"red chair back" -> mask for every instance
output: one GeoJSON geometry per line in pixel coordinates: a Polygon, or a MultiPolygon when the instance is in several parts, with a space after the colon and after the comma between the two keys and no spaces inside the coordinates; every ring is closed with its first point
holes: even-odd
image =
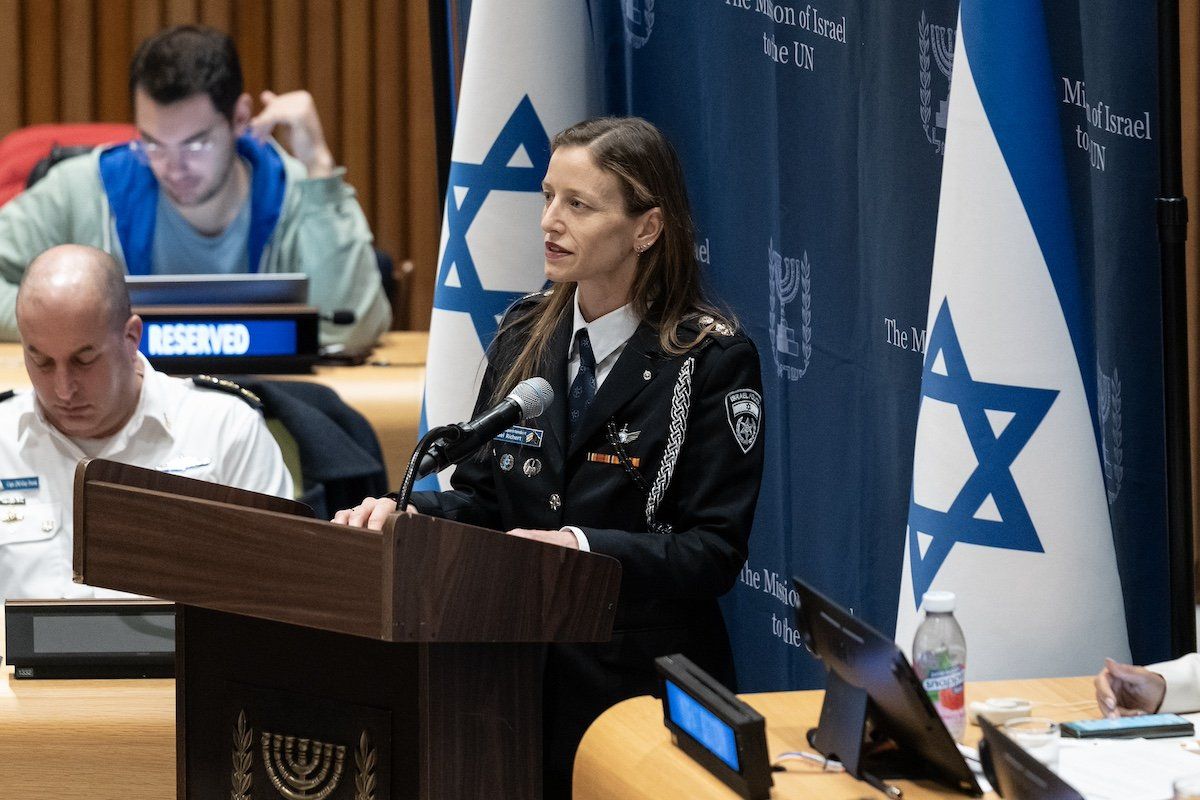
{"type": "Polygon", "coordinates": [[[97,145],[127,141],[136,135],[135,127],[127,124],[107,123],[79,123],[34,125],[14,131],[0,140],[0,207],[24,190],[26,181],[30,173],[39,161],[49,155],[55,146],[97,145]]]}

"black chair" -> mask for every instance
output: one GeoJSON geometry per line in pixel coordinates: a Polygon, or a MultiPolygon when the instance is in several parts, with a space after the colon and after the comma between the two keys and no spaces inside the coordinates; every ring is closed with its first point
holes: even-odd
{"type": "Polygon", "coordinates": [[[334,390],[321,384],[305,381],[268,380],[249,376],[233,376],[233,380],[262,399],[265,416],[279,420],[297,444],[302,479],[299,500],[311,506],[319,518],[329,518],[334,511],[356,505],[366,496],[379,496],[387,492],[389,486],[381,448],[375,432],[364,416],[343,401],[334,390]]]}

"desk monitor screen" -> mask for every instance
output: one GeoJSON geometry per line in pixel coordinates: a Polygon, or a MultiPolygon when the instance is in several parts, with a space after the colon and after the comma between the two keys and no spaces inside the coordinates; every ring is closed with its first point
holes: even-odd
{"type": "Polygon", "coordinates": [[[665,683],[668,718],[678,726],[685,733],[690,736],[732,769],[736,771],[740,769],[734,729],[706,708],[696,699],[687,693],[672,681],[666,679],[665,683]]]}
{"type": "Polygon", "coordinates": [[[682,750],[747,800],[767,800],[773,780],[767,752],[764,718],[711,676],[681,654],[657,657],[655,663],[661,680],[665,724],[682,750]]]}
{"type": "Polygon", "coordinates": [[[308,304],[308,276],[302,273],[246,273],[242,274],[205,274],[125,276],[132,306],[177,305],[223,305],[308,304]]]}
{"type": "Polygon", "coordinates": [[[10,600],[5,603],[7,656],[18,678],[169,677],[173,675],[175,643],[175,609],[172,603],[148,600],[10,600]]]}
{"type": "Polygon", "coordinates": [[[1047,766],[1036,759],[980,715],[979,724],[983,732],[980,754],[986,775],[1001,796],[1007,800],[1084,800],[1083,796],[1064,781],[1047,766]]]}
{"type": "Polygon", "coordinates": [[[882,779],[893,777],[929,777],[974,797],[983,793],[908,661],[893,642],[800,579],[793,579],[797,594],[797,628],[804,635],[807,647],[829,670],[825,700],[817,729],[808,732],[812,744],[826,756],[841,761],[851,775],[878,785],[882,779]]]}

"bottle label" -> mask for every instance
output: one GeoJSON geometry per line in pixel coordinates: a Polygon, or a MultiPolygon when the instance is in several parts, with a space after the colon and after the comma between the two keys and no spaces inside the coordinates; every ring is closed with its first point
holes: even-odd
{"type": "Polygon", "coordinates": [[[965,670],[963,665],[959,664],[943,668],[930,670],[922,682],[923,687],[928,694],[931,701],[940,711],[957,711],[964,708],[964,686],[965,670]]]}

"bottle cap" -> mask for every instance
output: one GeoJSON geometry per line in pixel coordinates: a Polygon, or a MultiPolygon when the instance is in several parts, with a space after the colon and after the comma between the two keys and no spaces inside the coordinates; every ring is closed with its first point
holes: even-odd
{"type": "Polygon", "coordinates": [[[953,612],[955,607],[956,598],[954,593],[949,591],[926,591],[923,596],[923,605],[927,613],[944,613],[953,612]]]}

